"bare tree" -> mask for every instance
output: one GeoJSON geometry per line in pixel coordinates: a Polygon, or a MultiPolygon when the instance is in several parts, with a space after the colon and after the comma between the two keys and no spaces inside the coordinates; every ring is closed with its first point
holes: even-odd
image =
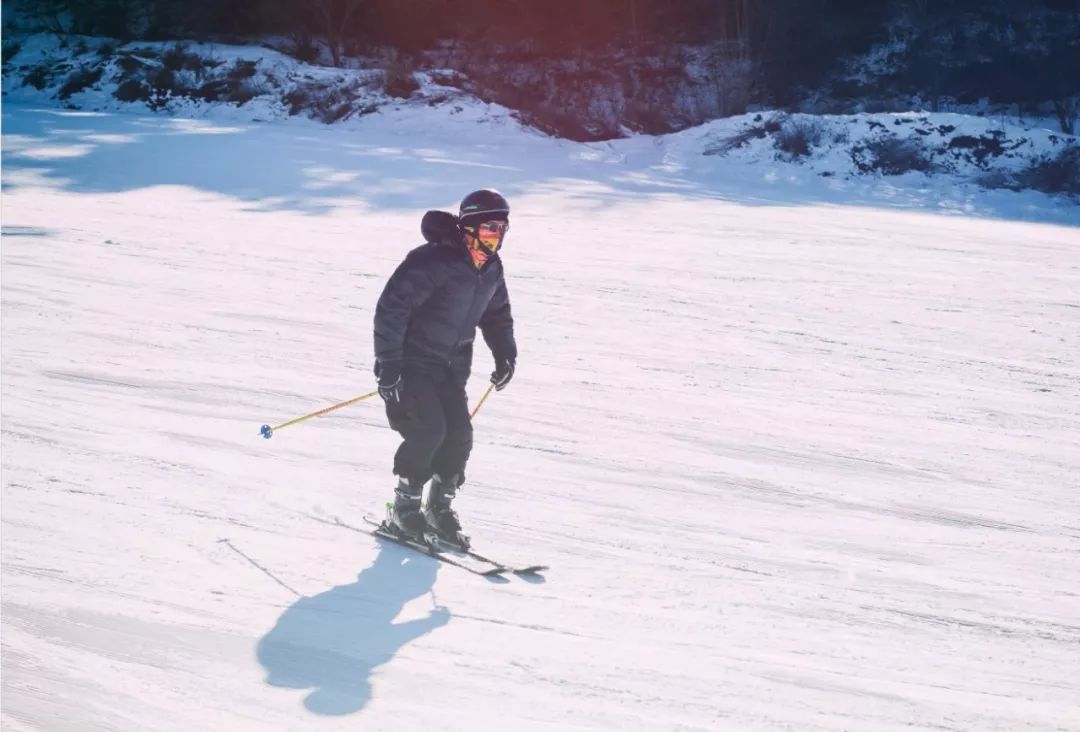
{"type": "Polygon", "coordinates": [[[1080,114],[1080,97],[1075,96],[1069,97],[1056,98],[1052,102],[1054,110],[1059,122],[1062,132],[1071,135],[1075,134],[1076,124],[1077,119],[1080,114]]]}
{"type": "Polygon", "coordinates": [[[343,40],[352,19],[364,0],[314,0],[312,4],[318,12],[325,31],[327,44],[330,50],[334,66],[341,66],[342,58],[343,40]]]}
{"type": "Polygon", "coordinates": [[[71,22],[70,5],[62,0],[34,0],[23,5],[27,18],[39,23],[49,32],[59,35],[64,35],[72,31],[68,26],[71,22]]]}
{"type": "Polygon", "coordinates": [[[733,7],[735,18],[735,27],[736,37],[741,58],[745,59],[749,58],[752,45],[751,30],[751,22],[752,4],[751,0],[734,0],[733,7]]]}

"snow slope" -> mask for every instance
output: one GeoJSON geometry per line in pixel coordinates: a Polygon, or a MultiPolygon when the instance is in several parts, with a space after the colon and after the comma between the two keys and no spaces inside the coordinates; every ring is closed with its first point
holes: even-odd
{"type": "MultiPolygon", "coordinates": [[[[2,371],[3,728],[15,730],[369,729],[524,730],[1080,730],[1080,527],[1076,499],[1080,469],[1080,236],[1080,209],[1038,194],[991,193],[931,182],[899,191],[882,179],[857,186],[680,149],[681,139],[639,138],[591,146],[556,141],[462,108],[392,108],[334,128],[298,120],[265,124],[41,109],[8,102],[3,110],[2,371]],[[481,552],[553,565],[543,581],[489,582],[335,524],[358,526],[390,496],[394,436],[370,401],[259,439],[258,429],[371,390],[370,321],[383,281],[419,238],[420,215],[484,184],[502,188],[515,208],[505,256],[522,357],[513,384],[482,407],[461,512],[481,552]]],[[[469,393],[479,398],[490,360],[481,350],[469,393]]]]}

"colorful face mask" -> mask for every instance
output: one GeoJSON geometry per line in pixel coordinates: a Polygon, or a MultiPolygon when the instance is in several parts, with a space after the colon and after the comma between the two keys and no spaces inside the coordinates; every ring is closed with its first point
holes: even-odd
{"type": "Polygon", "coordinates": [[[483,266],[490,256],[494,255],[500,247],[510,224],[505,221],[488,221],[473,227],[464,227],[465,238],[469,253],[477,269],[483,266]]]}

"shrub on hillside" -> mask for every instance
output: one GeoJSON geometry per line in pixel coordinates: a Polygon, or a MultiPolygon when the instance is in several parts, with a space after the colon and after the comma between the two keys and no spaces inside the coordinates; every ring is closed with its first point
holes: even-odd
{"type": "Polygon", "coordinates": [[[289,115],[297,115],[307,107],[310,99],[310,95],[308,91],[300,86],[283,95],[283,100],[288,107],[289,115]]]}
{"type": "Polygon", "coordinates": [[[2,43],[2,63],[5,65],[18,54],[22,47],[22,45],[18,42],[11,41],[2,43]]]}
{"type": "Polygon", "coordinates": [[[58,98],[64,100],[90,86],[98,82],[102,76],[103,72],[103,68],[99,66],[93,69],[88,69],[84,68],[72,73],[58,91],[58,98]]]}
{"type": "Polygon", "coordinates": [[[283,97],[283,101],[289,105],[289,114],[294,115],[305,112],[313,119],[329,124],[354,115],[363,115],[376,111],[375,105],[370,104],[358,107],[357,102],[360,96],[356,86],[348,87],[337,87],[324,83],[317,83],[302,87],[297,87],[283,97]]]}
{"type": "Polygon", "coordinates": [[[293,48],[292,55],[299,60],[306,63],[316,63],[320,54],[318,43],[305,31],[294,33],[293,40],[293,48]]]}
{"type": "Polygon", "coordinates": [[[957,135],[950,140],[947,147],[954,156],[963,156],[984,169],[988,167],[988,159],[1000,157],[1007,152],[1005,133],[1001,130],[991,130],[987,134],[977,137],[970,135],[957,135]]]}
{"type": "Polygon", "coordinates": [[[114,97],[120,101],[125,102],[148,101],[150,97],[150,89],[146,85],[139,81],[132,79],[120,84],[114,92],[114,97]]]}
{"type": "Polygon", "coordinates": [[[24,86],[28,85],[33,87],[38,90],[44,89],[49,83],[51,75],[49,66],[42,64],[32,69],[24,76],[23,83],[24,86]]]}
{"type": "Polygon", "coordinates": [[[210,102],[220,101],[227,98],[232,88],[232,86],[229,81],[222,79],[214,79],[203,84],[191,92],[191,96],[195,99],[210,102]]]}
{"type": "Polygon", "coordinates": [[[786,115],[776,115],[765,121],[762,128],[766,134],[775,134],[781,130],[784,122],[787,118],[786,115]]]}
{"type": "Polygon", "coordinates": [[[184,70],[199,72],[204,68],[203,60],[197,55],[189,51],[186,45],[178,43],[167,50],[162,54],[161,59],[163,66],[173,72],[184,70]]]}
{"type": "Polygon", "coordinates": [[[176,74],[169,68],[163,67],[148,75],[148,80],[153,90],[160,94],[166,94],[178,91],[176,74]]]}
{"type": "Polygon", "coordinates": [[[146,63],[142,60],[134,55],[125,53],[120,55],[115,62],[125,74],[132,74],[137,70],[145,67],[146,63]]]}
{"type": "Polygon", "coordinates": [[[230,102],[241,106],[257,96],[256,92],[249,84],[243,83],[232,86],[226,98],[230,102]]]}
{"type": "Polygon", "coordinates": [[[239,82],[252,77],[255,75],[257,62],[237,59],[228,71],[227,76],[230,81],[239,82]]]}
{"type": "Polygon", "coordinates": [[[725,155],[733,150],[743,147],[754,139],[761,139],[771,134],[775,134],[783,128],[784,115],[773,116],[764,122],[760,114],[754,117],[755,124],[746,127],[737,133],[706,148],[702,154],[707,155],[725,155]]]}
{"type": "Polygon", "coordinates": [[[788,120],[784,121],[780,129],[775,133],[774,140],[775,147],[792,160],[809,155],[812,150],[819,145],[823,136],[823,130],[821,124],[815,121],[807,120],[788,120]]]}
{"type": "Polygon", "coordinates": [[[1034,162],[1026,169],[1017,174],[1016,179],[1021,186],[1047,193],[1065,193],[1080,196],[1080,145],[1074,145],[1066,148],[1056,156],[1049,156],[1034,162]]]}
{"type": "Polygon", "coordinates": [[[415,78],[413,65],[408,57],[400,54],[393,54],[389,60],[384,71],[384,90],[387,95],[402,98],[407,98],[420,89],[420,85],[415,78]]]}
{"type": "Polygon", "coordinates": [[[930,172],[933,167],[932,162],[918,141],[889,135],[872,141],[866,144],[853,147],[851,152],[852,160],[859,171],[863,173],[875,172],[884,175],[899,175],[910,172],[930,172]]]}

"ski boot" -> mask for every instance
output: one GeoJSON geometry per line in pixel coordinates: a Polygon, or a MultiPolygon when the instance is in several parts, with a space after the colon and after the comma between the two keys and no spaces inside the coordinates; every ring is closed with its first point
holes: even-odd
{"type": "Polygon", "coordinates": [[[445,479],[437,474],[433,476],[429,495],[429,499],[423,510],[423,515],[427,525],[426,532],[429,542],[433,540],[456,549],[469,550],[469,537],[460,532],[462,528],[457,515],[450,505],[456,494],[459,478],[457,474],[445,479]]]}
{"type": "Polygon", "coordinates": [[[423,541],[426,524],[424,517],[421,511],[421,497],[423,485],[414,479],[400,477],[398,485],[395,491],[395,500],[389,512],[388,522],[391,529],[412,539],[423,541]]]}

